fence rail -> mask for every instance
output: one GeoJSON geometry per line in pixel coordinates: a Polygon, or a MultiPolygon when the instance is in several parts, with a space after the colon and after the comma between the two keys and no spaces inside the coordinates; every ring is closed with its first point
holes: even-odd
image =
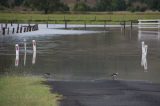
{"type": "Polygon", "coordinates": [[[138,20],[138,28],[141,29],[160,29],[160,19],[155,19],[157,20],[138,20]]]}

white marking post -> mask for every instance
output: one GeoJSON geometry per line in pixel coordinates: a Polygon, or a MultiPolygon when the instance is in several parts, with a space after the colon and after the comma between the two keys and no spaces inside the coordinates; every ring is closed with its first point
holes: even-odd
{"type": "Polygon", "coordinates": [[[36,52],[36,41],[34,40],[32,40],[33,48],[33,52],[36,52]]]}
{"type": "Polygon", "coordinates": [[[26,39],[24,39],[24,49],[26,53],[26,39]]]}
{"type": "Polygon", "coordinates": [[[19,45],[17,44],[15,45],[16,55],[15,62],[15,66],[18,67],[19,63],[19,45]]]}
{"type": "Polygon", "coordinates": [[[33,64],[37,63],[36,62],[36,52],[37,51],[33,52],[32,63],[33,64]]]}
{"type": "Polygon", "coordinates": [[[26,49],[27,51],[26,46],[26,40],[24,38],[24,67],[26,64],[26,49]]]}
{"type": "Polygon", "coordinates": [[[32,64],[35,64],[36,60],[36,41],[34,40],[32,40],[33,46],[33,53],[32,64]]]}

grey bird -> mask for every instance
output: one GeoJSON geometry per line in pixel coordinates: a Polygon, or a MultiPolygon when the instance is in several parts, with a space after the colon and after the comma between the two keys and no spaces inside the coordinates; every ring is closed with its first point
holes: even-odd
{"type": "Polygon", "coordinates": [[[48,78],[52,75],[49,73],[44,73],[44,77],[47,78],[48,78]]]}
{"type": "Polygon", "coordinates": [[[113,80],[116,80],[118,75],[118,72],[114,73],[112,73],[111,76],[113,80]]]}

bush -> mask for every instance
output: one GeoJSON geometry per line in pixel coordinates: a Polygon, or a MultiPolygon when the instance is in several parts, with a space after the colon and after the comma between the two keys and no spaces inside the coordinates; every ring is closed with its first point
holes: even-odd
{"type": "Polygon", "coordinates": [[[4,7],[0,5],[0,10],[5,10],[5,7],[4,7]]]}
{"type": "Polygon", "coordinates": [[[86,4],[83,2],[78,2],[80,3],[76,3],[74,6],[73,10],[76,11],[86,11],[90,10],[90,7],[86,4]]]}

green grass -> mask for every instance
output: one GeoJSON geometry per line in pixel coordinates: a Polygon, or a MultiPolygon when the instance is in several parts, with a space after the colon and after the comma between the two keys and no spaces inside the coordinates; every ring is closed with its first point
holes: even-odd
{"type": "MultiPolygon", "coordinates": [[[[80,14],[57,14],[59,13],[51,14],[46,14],[48,15],[37,13],[5,13],[1,12],[0,15],[0,21],[12,20],[17,19],[15,20],[20,20],[24,22],[27,22],[29,20],[34,20],[32,21],[38,20],[42,20],[43,22],[48,20],[48,18],[51,20],[64,20],[64,16],[66,20],[95,20],[93,19],[100,20],[108,20],[117,21],[121,21],[126,20],[124,21],[130,20],[147,19],[159,19],[160,17],[160,13],[158,12],[141,13],[137,13],[123,12],[104,13],[90,13],[86,14],[88,13],[83,14],[79,13],[80,14]]],[[[82,23],[84,22],[79,22],[73,21],[75,22],[69,22],[72,23],[82,23]]],[[[96,22],[92,22],[93,24],[97,23],[101,23],[102,22],[98,22],[94,21],[96,22]]],[[[53,22],[49,21],[51,22],[49,23],[55,23],[53,22]]],[[[63,23],[61,22],[56,22],[59,23],[63,23]]]]}
{"type": "Polygon", "coordinates": [[[59,99],[62,97],[57,94],[53,94],[50,92],[50,88],[46,85],[42,84],[43,81],[46,81],[42,78],[38,77],[21,77],[13,76],[10,76],[6,77],[1,77],[0,80],[0,106],[58,106],[58,99],[59,99]]]}

